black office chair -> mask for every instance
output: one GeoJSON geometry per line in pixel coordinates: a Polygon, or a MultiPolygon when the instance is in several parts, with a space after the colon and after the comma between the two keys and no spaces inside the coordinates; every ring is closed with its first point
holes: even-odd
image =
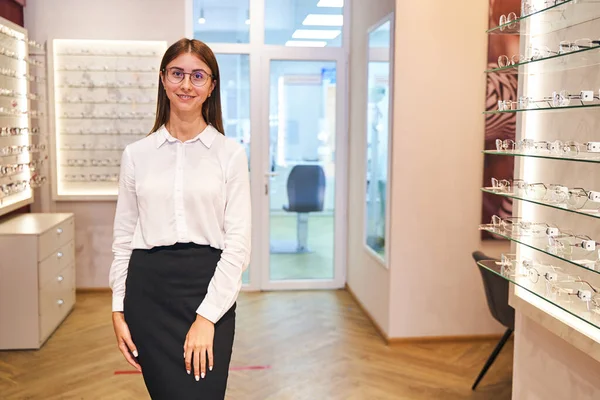
{"type": "Polygon", "coordinates": [[[309,252],[307,243],[308,229],[308,216],[310,212],[319,212],[323,210],[325,191],[325,176],[323,168],[319,165],[296,165],[292,169],[288,177],[287,185],[288,205],[282,207],[286,212],[297,212],[297,242],[295,252],[302,253],[309,252]]]}
{"type": "MultiPolygon", "coordinates": [[[[477,386],[492,364],[507,341],[510,337],[514,330],[515,311],[508,303],[508,298],[509,282],[506,280],[483,267],[477,265],[481,274],[486,295],[489,309],[493,317],[507,329],[488,359],[472,387],[474,391],[477,386]]],[[[486,260],[495,260],[479,251],[472,252],[475,262],[486,260]]]]}

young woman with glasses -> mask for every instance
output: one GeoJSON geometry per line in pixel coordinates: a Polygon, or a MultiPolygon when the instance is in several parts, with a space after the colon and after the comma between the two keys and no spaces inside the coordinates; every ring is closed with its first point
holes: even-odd
{"type": "Polygon", "coordinates": [[[157,112],[154,126],[148,136],[127,146],[122,156],[118,198],[114,226],[113,252],[114,258],[110,271],[110,285],[113,291],[113,324],[119,348],[129,363],[142,372],[145,384],[152,399],[224,399],[234,338],[236,300],[241,287],[242,273],[248,266],[250,255],[251,214],[248,163],[244,147],[224,134],[221,111],[219,70],[215,56],[208,46],[197,40],[181,39],[167,49],[160,66],[157,112]]]}

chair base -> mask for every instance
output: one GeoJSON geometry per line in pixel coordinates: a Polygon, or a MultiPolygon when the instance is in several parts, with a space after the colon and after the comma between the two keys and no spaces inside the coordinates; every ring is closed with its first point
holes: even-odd
{"type": "Polygon", "coordinates": [[[508,328],[496,346],[494,350],[488,359],[485,364],[472,387],[472,390],[475,390],[481,380],[487,372],[490,367],[495,360],[501,350],[510,337],[514,329],[508,328]]]}
{"type": "Polygon", "coordinates": [[[272,240],[270,246],[270,252],[273,254],[293,254],[314,253],[311,249],[306,246],[302,246],[302,245],[294,241],[276,240],[272,240]]]}

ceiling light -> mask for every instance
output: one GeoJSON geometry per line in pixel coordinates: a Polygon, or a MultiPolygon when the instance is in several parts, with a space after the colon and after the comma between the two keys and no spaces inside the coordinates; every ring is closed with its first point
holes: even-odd
{"type": "Polygon", "coordinates": [[[308,14],[304,20],[302,24],[304,25],[319,26],[343,26],[343,15],[314,14],[308,14]]]}
{"type": "Polygon", "coordinates": [[[343,7],[343,0],[319,0],[317,7],[336,7],[340,8],[343,7]]]}
{"type": "Polygon", "coordinates": [[[203,7],[200,11],[200,16],[198,20],[199,25],[200,24],[204,24],[206,21],[205,17],[204,19],[204,14],[203,7]]]}
{"type": "Polygon", "coordinates": [[[291,40],[286,42],[285,46],[296,47],[325,47],[328,43],[324,41],[301,41],[291,40]]]}
{"type": "Polygon", "coordinates": [[[334,39],[341,34],[341,30],[310,30],[298,29],[293,33],[292,38],[297,39],[327,39],[329,40],[334,39]]]}
{"type": "Polygon", "coordinates": [[[246,26],[247,25],[250,25],[250,19],[249,10],[247,10],[247,17],[245,21],[246,26]]]}

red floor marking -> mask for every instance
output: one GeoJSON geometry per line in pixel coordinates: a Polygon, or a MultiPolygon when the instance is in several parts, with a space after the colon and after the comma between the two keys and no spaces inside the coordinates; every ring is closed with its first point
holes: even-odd
{"type": "Polygon", "coordinates": [[[122,375],[137,374],[141,374],[141,372],[136,370],[118,370],[113,373],[116,375],[122,375]]]}
{"type": "MultiPolygon", "coordinates": [[[[267,365],[261,366],[262,365],[258,365],[256,366],[248,366],[230,367],[230,371],[252,370],[262,370],[271,369],[271,365],[267,365]]],[[[136,370],[118,370],[114,372],[114,375],[123,375],[140,374],[142,373],[136,370]]]]}

